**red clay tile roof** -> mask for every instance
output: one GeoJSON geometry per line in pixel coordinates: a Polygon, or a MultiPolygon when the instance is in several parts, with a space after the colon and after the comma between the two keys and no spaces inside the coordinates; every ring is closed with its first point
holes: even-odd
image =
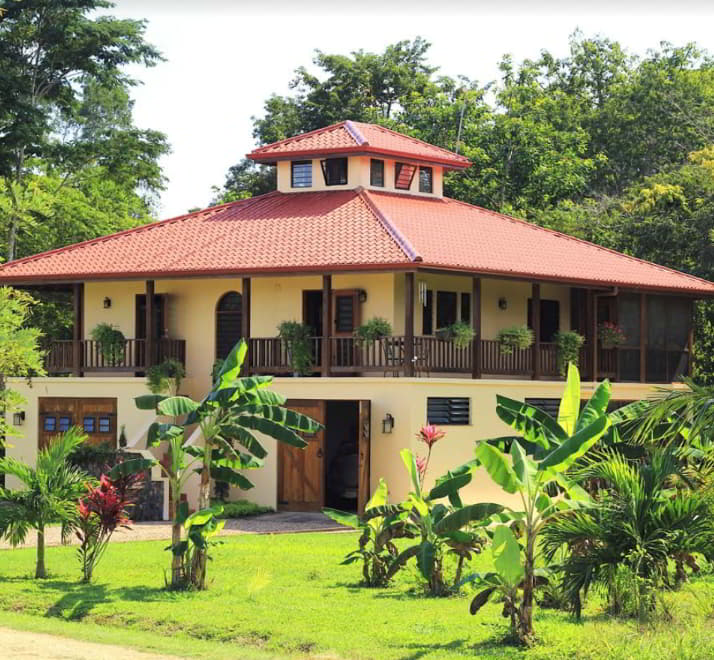
{"type": "Polygon", "coordinates": [[[464,168],[470,165],[468,158],[378,125],[348,121],[343,122],[257,148],[247,156],[253,160],[271,162],[278,159],[312,155],[363,153],[370,153],[436,163],[452,168],[464,168]]]}
{"type": "Polygon", "coordinates": [[[388,270],[431,268],[596,286],[613,286],[714,296],[714,283],[628,256],[500,214],[452,200],[364,190],[271,194],[220,206],[0,265],[0,284],[108,279],[300,272],[311,271],[388,270]]]}

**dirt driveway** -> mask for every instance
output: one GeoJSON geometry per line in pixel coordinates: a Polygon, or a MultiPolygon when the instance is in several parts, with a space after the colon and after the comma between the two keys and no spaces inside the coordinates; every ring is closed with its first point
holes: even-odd
{"type": "Polygon", "coordinates": [[[0,627],[0,647],[2,651],[2,657],[9,660],[22,659],[47,660],[180,660],[175,656],[157,655],[138,651],[117,646],[74,640],[68,638],[40,633],[17,631],[0,627]]]}

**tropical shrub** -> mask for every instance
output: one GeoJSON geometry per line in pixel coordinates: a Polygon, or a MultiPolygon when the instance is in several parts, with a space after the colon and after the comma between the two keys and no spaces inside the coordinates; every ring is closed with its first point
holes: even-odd
{"type": "Polygon", "coordinates": [[[503,439],[479,442],[476,449],[476,458],[495,482],[510,494],[519,494],[524,509],[513,514],[523,527],[525,546],[524,550],[523,595],[516,614],[518,638],[525,644],[533,640],[533,603],[535,583],[535,555],[539,536],[545,525],[564,511],[576,509],[589,500],[589,495],[566,475],[567,471],[595,445],[611,424],[606,412],[610,396],[610,385],[608,381],[601,383],[580,413],[580,382],[577,368],[570,364],[565,392],[560,404],[557,422],[534,406],[497,395],[497,415],[520,433],[522,438],[510,438],[510,456],[500,448],[503,439]],[[533,457],[527,455],[526,450],[533,452],[533,457]]]}
{"type": "Polygon", "coordinates": [[[35,578],[46,578],[44,529],[51,524],[62,524],[62,539],[67,539],[77,523],[76,502],[85,491],[85,485],[91,477],[70,463],[69,458],[73,450],[87,438],[77,427],[53,438],[47,446],[39,451],[34,468],[11,457],[0,458],[0,474],[11,475],[23,483],[23,488],[15,490],[0,487],[0,538],[5,538],[14,546],[23,543],[30,529],[35,529],[37,534],[35,578]]]}
{"type": "Polygon", "coordinates": [[[103,555],[116,528],[121,527],[129,528],[129,519],[128,510],[132,503],[131,487],[141,479],[140,475],[125,475],[113,480],[103,474],[98,485],[87,484],[87,495],[79,499],[76,535],[80,542],[78,555],[82,569],[82,582],[88,583],[92,580],[93,571],[103,555]]]}
{"type": "Polygon", "coordinates": [[[392,335],[392,329],[391,325],[386,319],[379,317],[374,317],[357,328],[354,333],[355,337],[360,340],[365,342],[369,342],[381,339],[392,335]]]}
{"type": "Polygon", "coordinates": [[[509,355],[513,353],[514,349],[526,349],[533,345],[534,339],[534,334],[532,330],[524,325],[517,325],[505,328],[499,331],[497,337],[499,344],[500,352],[505,355],[509,355]]]}
{"type": "Polygon", "coordinates": [[[268,513],[272,513],[275,511],[272,507],[262,506],[247,500],[238,500],[227,502],[214,502],[213,504],[220,504],[223,508],[222,513],[218,515],[219,518],[232,519],[242,518],[256,516],[268,513]]]}
{"type": "Polygon", "coordinates": [[[115,365],[123,359],[125,348],[125,336],[118,328],[111,324],[105,323],[100,323],[92,329],[91,334],[92,339],[96,341],[104,360],[111,365],[115,365]]]}
{"type": "Polygon", "coordinates": [[[154,394],[162,394],[175,395],[179,393],[181,384],[185,375],[185,367],[180,361],[173,358],[168,358],[159,364],[149,367],[146,371],[147,388],[154,394]]]}
{"type": "Polygon", "coordinates": [[[584,343],[585,339],[582,335],[574,331],[563,331],[555,333],[554,338],[556,346],[556,360],[559,373],[563,376],[567,374],[569,364],[573,364],[577,367],[579,364],[580,350],[584,343]]]}
{"type": "Polygon", "coordinates": [[[392,540],[410,536],[406,523],[408,512],[399,505],[389,505],[388,500],[388,489],[385,481],[381,478],[379,484],[366,506],[362,516],[328,508],[323,509],[323,513],[338,523],[362,531],[358,543],[358,549],[347,554],[342,564],[348,565],[361,560],[363,564],[363,577],[365,585],[371,587],[385,587],[390,579],[388,572],[390,566],[398,555],[398,551],[392,540]]]}
{"type": "Polygon", "coordinates": [[[598,325],[598,338],[600,341],[603,349],[611,349],[625,342],[627,339],[623,330],[616,324],[609,321],[605,321],[598,325]]]}
{"type": "Polygon", "coordinates": [[[473,328],[470,324],[461,321],[457,321],[448,328],[448,333],[450,341],[458,348],[467,348],[475,338],[475,332],[473,328]]]}
{"type": "MultiPolygon", "coordinates": [[[[146,395],[136,398],[139,409],[158,411],[159,415],[172,418],[171,422],[154,422],[148,432],[147,445],[151,447],[167,441],[171,450],[169,466],[161,466],[168,474],[175,504],[172,543],[174,557],[171,582],[174,587],[184,585],[188,579],[197,590],[205,588],[207,540],[218,524],[216,517],[219,507],[211,507],[210,494],[211,478],[245,490],[254,486],[241,471],[262,467],[267,452],[254,434],[255,432],[302,449],[307,445],[298,433],[316,433],[323,426],[306,416],[284,408],[285,398],[267,388],[272,382],[271,376],[238,377],[247,351],[246,341],[240,340],[223,363],[212,389],[200,402],[183,396],[146,395]],[[181,527],[190,519],[180,511],[180,496],[184,484],[191,471],[200,473],[199,510],[189,525],[195,538],[188,545],[181,541],[181,527]],[[203,441],[203,446],[192,445],[186,432],[197,426],[203,441]],[[190,563],[182,554],[192,552],[190,563]],[[187,564],[191,567],[190,575],[185,572],[187,564]],[[248,453],[240,451],[236,446],[243,447],[248,453]]],[[[136,466],[145,469],[140,461],[136,466]]]]}
{"type": "Polygon", "coordinates": [[[295,321],[282,321],[278,327],[278,336],[282,339],[285,344],[291,366],[295,374],[300,375],[309,375],[312,370],[314,357],[312,353],[312,344],[310,340],[311,333],[311,329],[308,325],[295,321]]]}

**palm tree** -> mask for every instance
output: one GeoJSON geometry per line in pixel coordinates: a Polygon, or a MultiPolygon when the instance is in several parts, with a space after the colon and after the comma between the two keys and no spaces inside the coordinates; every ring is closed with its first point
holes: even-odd
{"type": "MultiPolygon", "coordinates": [[[[650,448],[644,459],[633,461],[611,448],[587,457],[585,466],[578,471],[576,479],[594,479],[603,486],[596,499],[579,510],[564,512],[554,517],[545,528],[543,534],[543,549],[549,562],[562,547],[567,546],[571,551],[561,566],[563,588],[579,616],[581,591],[586,592],[593,585],[601,585],[611,594],[613,573],[619,566],[626,566],[640,585],[643,580],[655,587],[669,583],[667,569],[669,558],[677,563],[677,580],[681,579],[685,558],[696,552],[712,557],[714,545],[714,521],[711,516],[712,494],[710,489],[691,489],[685,486],[688,465],[680,459],[678,448],[671,446],[650,448]]],[[[652,602],[641,602],[642,593],[634,594],[642,612],[650,607],[652,602]]]]}
{"type": "Polygon", "coordinates": [[[0,474],[12,475],[25,486],[17,490],[0,488],[0,538],[6,539],[14,546],[23,543],[30,529],[36,529],[37,535],[36,578],[46,578],[45,557],[45,527],[50,524],[61,524],[63,539],[71,531],[76,515],[77,499],[86,492],[86,483],[91,477],[67,461],[72,451],[87,438],[78,428],[73,428],[53,439],[47,447],[38,452],[35,468],[10,457],[0,459],[0,474]]]}

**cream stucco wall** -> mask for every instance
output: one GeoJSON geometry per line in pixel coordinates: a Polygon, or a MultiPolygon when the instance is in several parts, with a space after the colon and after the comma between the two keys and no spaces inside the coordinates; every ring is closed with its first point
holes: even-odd
{"type": "MultiPolygon", "coordinates": [[[[371,487],[375,488],[381,476],[388,482],[392,499],[404,498],[410,487],[398,453],[405,446],[422,455],[424,450],[414,435],[426,421],[426,402],[428,396],[469,397],[471,404],[471,423],[466,426],[446,426],[447,436],[435,446],[426,486],[442,473],[471,459],[476,441],[507,434],[511,431],[495,415],[495,398],[497,393],[521,400],[528,397],[557,399],[562,395],[562,382],[499,380],[369,378],[275,378],[274,390],[289,398],[328,400],[371,400],[371,487]],[[381,421],[387,412],[394,416],[395,426],[391,434],[383,434],[381,421]]],[[[21,379],[10,379],[9,386],[21,392],[27,399],[25,424],[18,429],[25,437],[15,440],[7,454],[32,463],[36,455],[38,425],[37,398],[44,396],[116,396],[118,400],[118,423],[125,426],[130,443],[143,433],[154,416],[149,412],[137,411],[132,398],[145,392],[143,380],[128,378],[47,378],[35,380],[31,388],[21,379]]],[[[274,441],[264,440],[269,453],[264,469],[250,471],[249,478],[256,484],[254,489],[240,495],[259,503],[275,507],[277,503],[277,453],[274,441]]],[[[464,492],[464,500],[471,502],[486,501],[509,502],[508,498],[484,474],[480,474],[464,492]]],[[[613,383],[613,399],[634,400],[650,396],[656,388],[647,385],[613,383]]],[[[187,489],[190,503],[195,506],[197,498],[197,480],[192,480],[187,489]]],[[[590,397],[593,383],[583,383],[583,398],[590,397]]]]}
{"type": "Polygon", "coordinates": [[[344,190],[353,189],[360,186],[365,188],[417,195],[427,197],[443,197],[443,168],[438,166],[432,166],[432,193],[420,193],[419,188],[419,180],[418,169],[415,174],[408,191],[395,189],[395,162],[411,162],[406,160],[396,160],[383,159],[385,164],[384,181],[385,185],[381,187],[372,186],[370,180],[370,164],[371,158],[366,156],[349,156],[348,161],[348,181],[346,185],[326,186],[319,159],[312,159],[312,186],[305,188],[293,188],[291,184],[291,161],[285,160],[277,162],[277,189],[281,192],[288,193],[344,190]]]}

